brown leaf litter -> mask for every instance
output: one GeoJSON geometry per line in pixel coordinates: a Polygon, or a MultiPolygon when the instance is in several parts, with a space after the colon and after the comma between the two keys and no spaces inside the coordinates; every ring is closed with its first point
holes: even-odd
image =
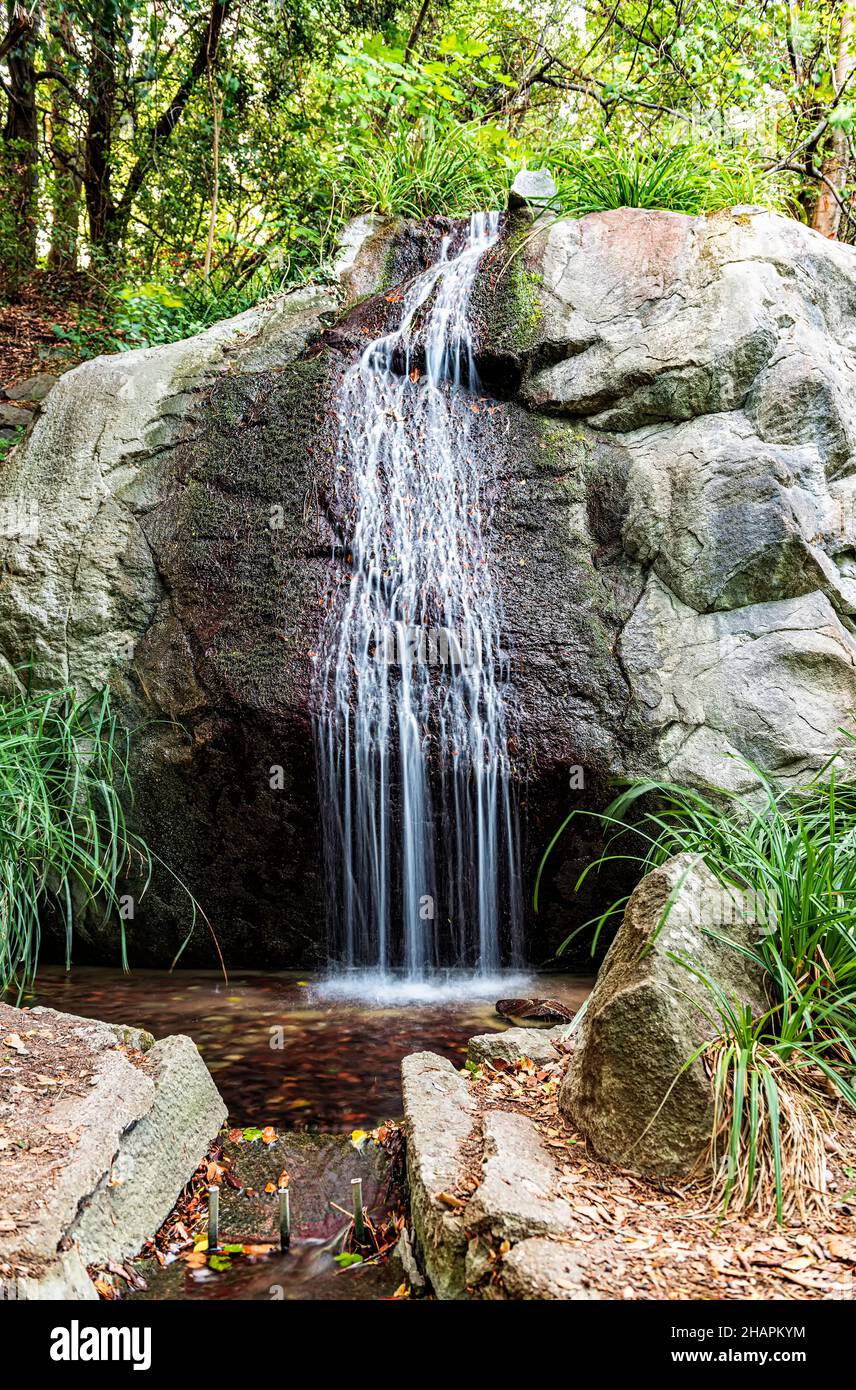
{"type": "MultiPolygon", "coordinates": [[[[567,1124],[557,1109],[557,1095],[567,1058],[557,1055],[556,1062],[536,1065],[527,1058],[497,1069],[486,1063],[469,1081],[480,1112],[493,1108],[523,1113],[533,1121],[556,1165],[559,1191],[574,1213],[564,1242],[585,1256],[588,1285],[604,1298],[685,1300],[852,1299],[856,1290],[856,1119],[842,1107],[836,1116],[835,1140],[829,1154],[829,1215],[790,1220],[781,1228],[739,1211],[723,1216],[704,1182],[655,1183],[597,1161],[583,1136],[567,1124]]],[[[480,1180],[480,1146],[472,1145],[461,1196],[480,1180]]]]}
{"type": "MultiPolygon", "coordinates": [[[[81,1020],[65,1020],[17,1009],[0,1001],[0,1236],[24,1235],[27,1228],[50,1201],[51,1192],[81,1137],[73,1126],[55,1123],[52,1117],[58,1103],[74,1096],[84,1096],[92,1083],[98,1055],[75,1031],[81,1020]]],[[[146,1067],[144,1056],[116,1043],[135,1065],[146,1067]]],[[[0,1276],[12,1274],[0,1255],[0,1276]]]]}

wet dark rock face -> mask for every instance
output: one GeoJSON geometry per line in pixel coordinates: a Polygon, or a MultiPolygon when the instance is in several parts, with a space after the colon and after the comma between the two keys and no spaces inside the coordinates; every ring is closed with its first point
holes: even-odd
{"type": "MultiPolygon", "coordinates": [[[[309,695],[313,642],[329,587],[328,567],[333,537],[324,516],[322,473],[329,469],[329,387],[326,361],[316,358],[245,377],[225,376],[203,397],[198,433],[176,449],[176,488],[141,523],[166,594],[137,650],[133,670],[135,694],[146,693],[187,732],[158,723],[146,727],[135,742],[132,771],[143,832],[153,845],[162,841],[165,809],[177,832],[163,855],[204,907],[228,960],[261,966],[318,964],[324,959],[323,906],[317,844],[317,808],[309,695]]],[[[181,890],[157,876],[157,919],[186,917],[181,890]]],[[[186,959],[205,960],[211,942],[197,929],[186,959]]],[[[149,920],[153,908],[144,901],[141,920],[149,920]]]]}
{"type": "MultiPolygon", "coordinates": [[[[825,762],[856,699],[856,515],[856,314],[856,257],[775,215],[737,211],[700,219],[626,210],[538,228],[518,209],[483,264],[472,302],[482,386],[477,437],[518,707],[514,747],[524,822],[525,897],[544,847],[568,810],[603,807],[616,774],[661,775],[702,787],[749,784],[743,757],[793,779],[825,762]]],[[[133,728],[134,824],[201,902],[230,964],[318,966],[326,955],[312,725],[313,652],[347,560],[347,522],[334,509],[335,389],[342,372],[369,340],[399,322],[402,286],[433,260],[452,224],[439,218],[390,228],[364,221],[338,287],[302,289],[187,342],[90,362],[63,377],[0,481],[0,499],[36,504],[37,535],[0,538],[0,679],[9,688],[29,660],[39,685],[110,686],[133,728]]],[[[526,926],[532,962],[549,960],[562,938],[630,885],[594,877],[575,895],[576,878],[600,845],[595,821],[581,818],[548,865],[542,913],[526,926]]],[[[184,941],[189,919],[183,891],[161,870],[128,926],[132,961],[159,964],[184,941]]],[[[183,959],[198,964],[216,961],[210,933],[199,924],[183,959]]],[[[115,959],[115,933],[90,928],[90,958],[115,959]]]]}

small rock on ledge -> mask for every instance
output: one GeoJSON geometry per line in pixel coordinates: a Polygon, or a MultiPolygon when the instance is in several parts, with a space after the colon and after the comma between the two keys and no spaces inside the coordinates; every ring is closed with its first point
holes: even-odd
{"type": "Polygon", "coordinates": [[[564,1024],[550,1029],[518,1027],[496,1032],[477,1035],[471,1038],[468,1045],[467,1061],[475,1065],[497,1060],[513,1063],[524,1056],[537,1063],[554,1062],[558,1054],[554,1043],[560,1043],[572,1035],[574,1024],[564,1024]]]}
{"type": "Polygon", "coordinates": [[[509,193],[509,208],[517,208],[529,205],[542,208],[553,202],[557,197],[558,193],[554,179],[546,167],[539,170],[520,170],[514,180],[509,193]]]}

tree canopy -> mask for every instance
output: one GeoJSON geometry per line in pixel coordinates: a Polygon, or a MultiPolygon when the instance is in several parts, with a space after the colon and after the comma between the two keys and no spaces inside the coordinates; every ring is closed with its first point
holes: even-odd
{"type": "Polygon", "coordinates": [[[374,208],[391,214],[464,213],[478,201],[501,202],[516,169],[548,164],[558,176],[562,211],[570,215],[632,201],[693,211],[733,202],[763,202],[810,222],[826,235],[855,241],[853,128],[856,117],[856,4],[839,0],[411,0],[103,0],[6,0],[6,29],[0,36],[0,260],[7,297],[39,267],[93,274],[144,315],[148,337],[187,326],[275,286],[322,272],[338,227],[350,214],[374,208]]]}

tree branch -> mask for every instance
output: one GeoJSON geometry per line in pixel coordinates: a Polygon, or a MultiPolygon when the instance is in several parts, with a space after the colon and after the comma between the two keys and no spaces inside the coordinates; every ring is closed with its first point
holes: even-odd
{"type": "Polygon", "coordinates": [[[4,37],[0,41],[0,61],[4,60],[7,55],[34,34],[34,26],[31,17],[19,3],[14,9],[9,29],[4,37]]]}
{"type": "Polygon", "coordinates": [[[213,0],[207,26],[190,69],[152,129],[145,148],[138,158],[130,173],[121,197],[114,211],[114,221],[120,231],[127,222],[133,204],[157,155],[160,146],[169,139],[189,100],[196,83],[206,71],[207,66],[215,61],[225,18],[233,0],[213,0]]]}

